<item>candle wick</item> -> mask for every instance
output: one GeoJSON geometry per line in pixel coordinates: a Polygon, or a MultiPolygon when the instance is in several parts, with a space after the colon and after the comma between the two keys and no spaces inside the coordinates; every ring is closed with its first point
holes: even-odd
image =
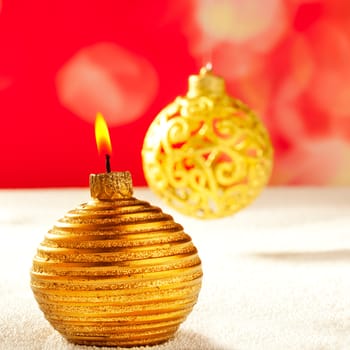
{"type": "Polygon", "coordinates": [[[106,169],[107,173],[110,173],[111,172],[110,159],[110,155],[108,154],[106,154],[106,169]]]}

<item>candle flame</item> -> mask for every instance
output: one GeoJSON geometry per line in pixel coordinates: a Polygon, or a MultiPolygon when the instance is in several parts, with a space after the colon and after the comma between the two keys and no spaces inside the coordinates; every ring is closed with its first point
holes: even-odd
{"type": "Polygon", "coordinates": [[[109,133],[107,124],[102,114],[98,112],[96,115],[95,124],[95,134],[97,147],[99,154],[105,153],[106,154],[110,155],[112,152],[112,148],[109,133]]]}

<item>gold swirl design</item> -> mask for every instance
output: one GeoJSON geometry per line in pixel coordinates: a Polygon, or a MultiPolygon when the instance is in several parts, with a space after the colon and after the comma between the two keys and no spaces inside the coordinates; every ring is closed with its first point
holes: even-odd
{"type": "Polygon", "coordinates": [[[183,121],[184,120],[178,118],[174,118],[169,121],[168,135],[167,137],[170,143],[174,145],[184,142],[188,139],[189,135],[189,131],[187,123],[183,121]]]}
{"type": "Polygon", "coordinates": [[[52,326],[71,342],[79,344],[105,346],[133,346],[159,344],[172,337],[180,325],[191,311],[197,300],[201,285],[202,272],[200,259],[189,235],[184,232],[182,226],[174,222],[171,216],[164,213],[158,208],[130,196],[113,200],[103,200],[93,199],[69,212],[53,226],[40,245],[34,258],[31,273],[31,286],[37,301],[45,316],[52,326]]]}
{"type": "Polygon", "coordinates": [[[271,173],[273,161],[273,151],[267,130],[253,112],[240,101],[227,95],[224,89],[224,80],[204,70],[197,76],[191,76],[189,80],[189,90],[186,97],[178,97],[155,117],[145,137],[142,152],[144,174],[149,185],[168,204],[184,214],[200,218],[216,218],[232,214],[248,205],[256,198],[267,183],[271,173]]]}

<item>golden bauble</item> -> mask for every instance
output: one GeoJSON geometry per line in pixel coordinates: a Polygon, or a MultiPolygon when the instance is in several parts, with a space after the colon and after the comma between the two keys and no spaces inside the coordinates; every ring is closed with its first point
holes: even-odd
{"type": "Polygon", "coordinates": [[[184,214],[200,218],[215,218],[230,215],[251,203],[258,195],[267,183],[272,169],[273,151],[267,130],[262,123],[248,107],[238,100],[226,94],[224,80],[213,74],[209,68],[202,68],[199,75],[190,76],[188,94],[184,97],[178,97],[160,112],[149,127],[145,137],[142,152],[144,174],[148,184],[153,191],[165,200],[167,204],[184,214]]]}
{"type": "Polygon", "coordinates": [[[136,346],[158,344],[171,338],[195,305],[200,290],[202,273],[200,259],[189,235],[184,232],[182,226],[174,222],[171,216],[163,213],[161,209],[133,197],[131,178],[128,172],[91,175],[91,189],[92,199],[69,212],[53,226],[40,245],[34,258],[31,274],[31,286],[37,301],[45,316],[52,326],[71,342],[79,344],[103,346],[136,346]]]}

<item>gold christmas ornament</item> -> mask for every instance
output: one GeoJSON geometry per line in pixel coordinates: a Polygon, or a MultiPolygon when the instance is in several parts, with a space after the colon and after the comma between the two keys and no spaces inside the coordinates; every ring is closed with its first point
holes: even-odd
{"type": "Polygon", "coordinates": [[[200,290],[202,273],[200,259],[189,235],[184,232],[181,225],[174,222],[172,217],[146,202],[134,198],[130,172],[113,172],[90,176],[91,200],[70,211],[54,225],[40,245],[34,258],[31,273],[31,286],[36,299],[45,316],[52,326],[71,342],[78,344],[105,346],[136,346],[158,344],[171,338],[195,305],[200,290]]]}
{"type": "Polygon", "coordinates": [[[272,169],[273,151],[267,130],[253,112],[240,101],[226,94],[224,79],[213,74],[210,66],[201,69],[200,74],[189,76],[189,88],[186,97],[178,97],[160,112],[149,127],[145,137],[142,152],[144,174],[150,188],[172,207],[184,214],[200,218],[217,218],[232,214],[251,203],[258,195],[267,183],[272,169]]]}

